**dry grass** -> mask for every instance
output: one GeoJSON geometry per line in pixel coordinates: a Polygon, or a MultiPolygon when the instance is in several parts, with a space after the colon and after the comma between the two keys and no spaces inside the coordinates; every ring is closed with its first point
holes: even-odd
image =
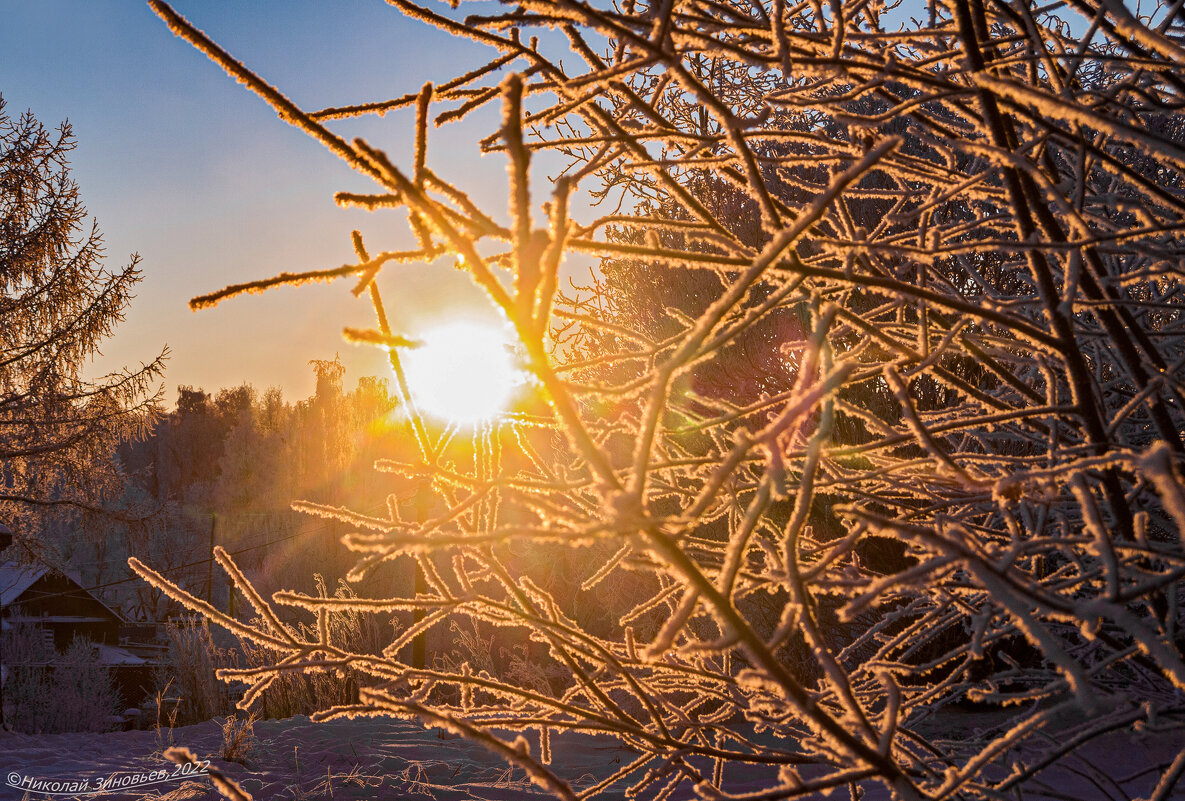
{"type": "Polygon", "coordinates": [[[177,719],[180,709],[180,699],[171,697],[170,692],[174,682],[174,678],[169,678],[164,687],[157,690],[154,696],[154,704],[156,713],[154,728],[158,755],[175,745],[173,733],[177,723],[177,719]]]}
{"type": "Polygon", "coordinates": [[[238,715],[232,714],[225,719],[221,726],[222,742],[218,755],[223,759],[247,766],[256,749],[254,726],[256,719],[255,713],[249,713],[245,718],[239,719],[238,715]]]}
{"type": "Polygon", "coordinates": [[[179,698],[178,709],[170,713],[171,723],[186,725],[212,719],[219,715],[227,714],[233,709],[234,703],[227,685],[215,678],[218,669],[238,666],[238,654],[233,650],[219,647],[215,644],[207,621],[197,616],[185,616],[168,622],[166,629],[169,645],[169,660],[173,673],[171,682],[179,698]]]}

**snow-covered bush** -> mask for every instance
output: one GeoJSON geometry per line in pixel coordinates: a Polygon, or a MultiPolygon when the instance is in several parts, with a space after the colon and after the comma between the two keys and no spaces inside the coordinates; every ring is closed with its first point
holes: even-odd
{"type": "Polygon", "coordinates": [[[216,670],[239,665],[238,655],[234,650],[218,646],[214,641],[208,621],[196,616],[185,616],[169,621],[165,628],[168,645],[168,659],[165,669],[166,681],[174,690],[178,700],[174,713],[182,726],[211,719],[216,715],[228,713],[233,707],[233,700],[227,686],[217,680],[216,670]]]}
{"type": "Polygon", "coordinates": [[[113,729],[123,707],[109,667],[99,661],[93,641],[77,636],[64,653],[56,653],[44,640],[44,630],[39,627],[22,624],[15,624],[5,630],[0,646],[4,659],[3,703],[5,723],[14,730],[34,734],[86,731],[101,732],[113,729]]]}
{"type": "MultiPolygon", "coordinates": [[[[298,508],[348,524],[359,576],[386,560],[415,560],[425,579],[422,589],[365,600],[257,593],[224,552],[218,559],[263,620],[253,627],[229,618],[133,559],[139,574],[213,621],[276,652],[274,664],[220,675],[248,684],[245,707],[284,672],[352,669],[369,677],[358,702],[320,715],[410,715],[484,742],[559,797],[577,797],[561,764],[550,764],[550,735],[572,730],[612,736],[637,754],[604,782],[655,799],[686,791],[721,799],[740,777],[765,776],[764,800],[880,784],[898,798],[1013,797],[1074,749],[1108,732],[1138,726],[1180,739],[1185,671],[1179,591],[1185,574],[1181,282],[1185,212],[1185,57],[1176,5],[1138,19],[1122,3],[1070,0],[1063,17],[1027,1],[932,0],[913,21],[885,2],[522,2],[500,14],[455,18],[404,0],[390,0],[403,13],[493,48],[489,67],[440,79],[403,99],[314,111],[300,109],[160,2],[151,2],[172,29],[376,185],[374,194],[339,193],[338,203],[405,212],[420,245],[414,252],[373,251],[355,234],[356,264],[231,286],[191,302],[197,308],[274,285],[349,276],[377,313],[374,331],[346,330],[347,339],[388,347],[419,457],[378,462],[375,468],[431,488],[431,514],[417,516],[394,494],[383,517],[303,503],[298,508]],[[543,408],[504,416],[464,443],[430,436],[402,373],[400,352],[417,333],[390,330],[380,294],[384,265],[453,256],[512,324],[543,408]],[[480,144],[509,162],[510,220],[502,222],[425,163],[430,128],[500,103],[503,124],[480,144]],[[517,635],[540,671],[498,675],[446,659],[427,669],[404,646],[466,618],[517,635]],[[415,163],[402,169],[372,144],[333,133],[335,120],[415,107],[415,163]],[[379,655],[353,652],[330,641],[326,617],[337,609],[397,613],[412,621],[379,655]],[[935,715],[958,701],[1001,706],[1000,725],[934,738],[935,715]],[[568,162],[544,205],[532,198],[531,160],[540,152],[568,162]],[[577,253],[601,260],[586,288],[561,292],[564,258],[577,253]],[[321,623],[314,637],[281,622],[276,607],[308,611],[321,623]],[[587,198],[606,200],[613,211],[577,221],[587,198]],[[616,590],[592,609],[587,599],[608,581],[616,590]]],[[[1185,767],[1185,750],[1166,768],[1155,797],[1166,798],[1185,767]]]]}
{"type": "MultiPolygon", "coordinates": [[[[331,704],[345,704],[357,701],[358,673],[347,666],[337,670],[305,673],[290,671],[279,674],[259,696],[256,709],[264,719],[281,719],[300,714],[311,715],[331,704]]],[[[320,623],[327,635],[327,640],[335,647],[352,653],[373,655],[381,652],[385,634],[375,615],[353,610],[339,603],[339,608],[330,611],[320,623]]],[[[252,641],[251,637],[242,637],[239,644],[245,666],[250,669],[268,668],[286,653],[252,641]]],[[[352,589],[342,580],[332,596],[340,602],[357,597],[352,589]]],[[[294,631],[300,637],[317,638],[320,630],[314,625],[300,623],[294,631]]],[[[319,597],[329,597],[325,582],[320,574],[313,574],[319,597]]],[[[255,619],[253,625],[265,624],[262,619],[255,619]]]]}

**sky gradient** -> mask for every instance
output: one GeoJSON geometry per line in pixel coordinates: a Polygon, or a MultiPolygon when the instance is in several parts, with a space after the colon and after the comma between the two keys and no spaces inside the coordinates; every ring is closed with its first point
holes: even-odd
{"type": "MultiPolygon", "coordinates": [[[[279,272],[331,268],[354,260],[350,231],[361,229],[371,252],[415,248],[402,212],[369,213],[336,207],[334,191],[374,191],[374,184],[356,175],[312,138],[281,121],[268,105],[179,38],[139,0],[0,0],[0,90],[11,116],[29,109],[50,128],[68,117],[78,139],[71,166],[86,204],[105,234],[109,267],[116,269],[138,251],[145,277],[126,318],[94,366],[97,373],[152,359],[166,343],[172,352],[165,381],[170,404],[179,384],[211,390],[251,382],[257,387],[279,386],[293,399],[310,395],[314,382],[308,361],[342,355],[349,387],[363,374],[389,375],[383,353],[342,342],[341,327],[372,325],[369,301],[351,296],[352,278],[232,299],[213,309],[190,313],[186,301],[232,283],[268,277],[279,272]]],[[[490,60],[493,50],[440,33],[379,0],[250,0],[174,0],[174,8],[305,110],[393,98],[417,91],[427,80],[441,82],[490,60]]],[[[436,324],[445,307],[493,316],[487,300],[444,258],[435,264],[387,267],[380,278],[393,330],[410,335],[436,324]]],[[[498,126],[496,106],[471,119],[433,131],[427,161],[443,177],[471,193],[483,208],[506,220],[506,165],[502,155],[479,156],[476,142],[498,126]]],[[[363,136],[405,168],[411,163],[413,115],[406,109],[380,118],[329,123],[340,136],[363,136]]],[[[925,11],[921,0],[907,0],[895,13],[898,22],[925,11]]],[[[539,190],[559,165],[540,166],[539,155],[531,177],[539,190]]],[[[482,13],[497,3],[466,2],[465,12],[482,13]]],[[[589,261],[571,258],[566,269],[582,275],[589,261]]],[[[585,204],[574,196],[574,214],[585,204]]]]}
{"type": "MultiPolygon", "coordinates": [[[[229,284],[289,271],[335,267],[354,260],[349,231],[360,228],[372,252],[414,246],[400,212],[374,214],[337,208],[332,199],[335,190],[374,191],[372,187],[305,134],[282,122],[265,103],[168,30],[146,5],[136,2],[39,0],[35,3],[0,0],[0,89],[11,117],[29,110],[49,128],[68,118],[78,140],[71,167],[86,205],[104,233],[109,268],[116,269],[138,251],[145,277],[124,323],[106,344],[96,372],[151,360],[165,344],[172,350],[165,381],[170,405],[180,384],[200,386],[209,391],[249,381],[259,388],[281,386],[289,398],[306,397],[314,388],[309,359],[332,359],[337,352],[347,365],[347,386],[363,374],[387,374],[382,353],[342,342],[343,325],[371,326],[369,302],[351,295],[352,278],[233,299],[212,310],[189,312],[187,300],[229,284]]],[[[486,61],[493,51],[448,38],[377,0],[333,2],[235,2],[180,0],[173,7],[305,109],[397,97],[486,61]]],[[[443,263],[386,268],[382,282],[393,326],[409,333],[432,321],[446,304],[479,310],[486,303],[450,265],[443,263]]],[[[460,180],[499,213],[506,206],[504,162],[498,156],[478,157],[475,140],[497,123],[488,117],[436,131],[428,163],[447,177],[460,180]]],[[[363,136],[402,165],[410,163],[412,119],[406,112],[332,126],[340,135],[363,136]]]]}

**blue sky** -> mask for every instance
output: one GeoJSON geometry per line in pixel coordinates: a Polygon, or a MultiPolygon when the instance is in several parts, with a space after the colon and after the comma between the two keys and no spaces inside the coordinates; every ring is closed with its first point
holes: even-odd
{"type": "MultiPolygon", "coordinates": [[[[371,324],[368,302],[350,296],[350,281],[283,289],[228,301],[216,309],[191,313],[187,299],[237,281],[265,277],[279,271],[334,267],[353,259],[350,230],[360,228],[373,251],[411,246],[400,214],[373,215],[335,207],[334,191],[373,189],[314,141],[280,121],[272,110],[186,43],[174,37],[145,4],[123,0],[0,0],[0,90],[11,116],[29,109],[50,128],[68,117],[78,139],[71,166],[86,205],[104,232],[109,266],[118,267],[139,251],[145,278],[124,322],[96,364],[97,371],[150,359],[167,343],[173,353],[166,378],[170,403],[177,384],[200,385],[209,390],[249,381],[260,387],[281,385],[289,397],[305,397],[314,386],[308,360],[341,354],[350,384],[362,374],[385,372],[381,354],[342,342],[341,326],[371,324]]],[[[445,37],[377,0],[337,0],[333,2],[178,0],[174,7],[242,61],[307,109],[396,97],[486,60],[490,51],[445,37]]],[[[482,300],[449,265],[401,266],[383,274],[393,324],[413,333],[447,302],[481,305],[482,300]]],[[[478,158],[474,139],[497,123],[489,119],[438,131],[429,161],[445,175],[469,178],[497,209],[504,208],[504,165],[498,157],[478,158]]],[[[339,133],[364,136],[403,165],[411,160],[411,116],[393,113],[385,118],[337,126],[339,133]]]]}
{"type": "MultiPolygon", "coordinates": [[[[0,91],[12,116],[29,109],[49,127],[69,117],[78,138],[72,169],[88,208],[104,230],[110,267],[119,267],[135,251],[141,255],[145,278],[126,318],[95,365],[96,373],[152,358],[165,343],[173,350],[166,379],[170,402],[177,384],[198,385],[210,390],[249,381],[261,388],[278,384],[292,398],[309,395],[314,382],[307,361],[342,355],[349,383],[361,375],[387,373],[381,353],[345,344],[339,336],[343,325],[370,326],[369,304],[350,295],[351,281],[286,288],[229,301],[214,309],[191,314],[187,299],[232,283],[289,271],[334,267],[353,260],[349,231],[362,230],[372,251],[413,247],[401,213],[370,214],[336,208],[331,197],[338,190],[368,191],[372,188],[306,135],[282,123],[271,109],[166,28],[144,3],[132,0],[0,0],[0,91]]],[[[305,109],[394,98],[419,89],[426,80],[444,80],[488,60],[493,52],[406,19],[381,0],[175,0],[174,8],[305,109]]],[[[409,334],[432,324],[446,305],[481,311],[486,302],[451,265],[388,267],[382,279],[394,328],[409,334]]],[[[506,208],[504,161],[500,156],[479,157],[475,140],[495,129],[497,117],[490,115],[435,131],[428,161],[441,175],[458,183],[496,213],[506,208]]],[[[411,163],[411,113],[392,113],[384,118],[335,124],[341,135],[364,136],[403,166],[411,163]]],[[[548,171],[535,169],[537,183],[548,171]]]]}

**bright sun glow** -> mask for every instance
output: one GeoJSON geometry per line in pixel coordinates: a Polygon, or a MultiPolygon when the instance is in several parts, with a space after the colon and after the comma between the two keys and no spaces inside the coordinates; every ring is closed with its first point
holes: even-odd
{"type": "Polygon", "coordinates": [[[458,320],[430,330],[415,338],[423,342],[421,346],[401,351],[401,357],[409,387],[421,412],[436,419],[465,424],[489,419],[506,410],[516,389],[523,383],[523,373],[515,366],[506,330],[492,324],[458,320]]]}

